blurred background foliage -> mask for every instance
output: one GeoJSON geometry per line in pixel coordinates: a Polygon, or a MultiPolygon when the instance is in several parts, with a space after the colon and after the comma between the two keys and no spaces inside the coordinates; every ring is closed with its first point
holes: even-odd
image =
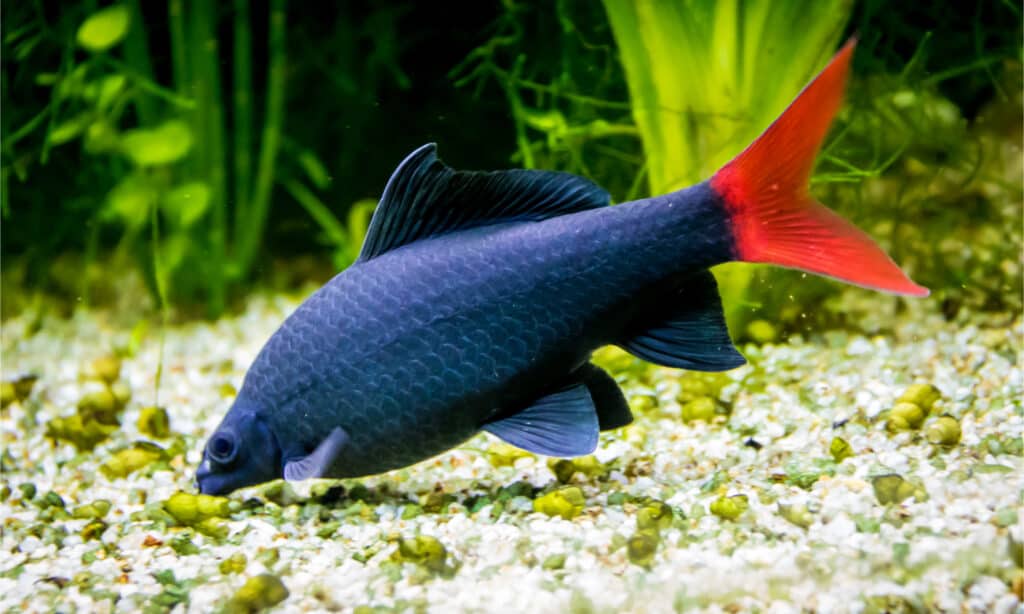
{"type": "MultiPolygon", "coordinates": [[[[548,168],[575,172],[601,183],[621,202],[697,181],[744,147],[827,59],[840,41],[856,32],[860,40],[848,102],[818,164],[813,191],[822,200],[869,231],[922,283],[931,287],[947,318],[972,310],[1020,310],[1021,182],[1021,8],[1011,1],[890,3],[872,0],[795,3],[682,0],[678,2],[478,2],[442,11],[431,3],[359,1],[300,5],[279,0],[212,3],[190,0],[56,3],[29,0],[1,4],[2,48],[1,98],[3,316],[16,313],[43,295],[60,298],[67,307],[123,301],[141,292],[126,281],[137,270],[157,305],[163,297],[182,316],[221,314],[258,286],[286,289],[323,281],[354,259],[376,198],[397,162],[419,144],[436,140],[446,161],[460,168],[548,168]]],[[[723,279],[734,335],[762,341],[842,322],[852,307],[836,283],[769,268],[747,267],[723,279]]],[[[899,308],[872,294],[873,308],[899,308]]]]}

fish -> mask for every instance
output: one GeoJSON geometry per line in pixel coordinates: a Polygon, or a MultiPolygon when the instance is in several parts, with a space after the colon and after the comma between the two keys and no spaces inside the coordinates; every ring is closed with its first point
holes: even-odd
{"type": "Polygon", "coordinates": [[[808,180],[818,151],[842,100],[856,40],[849,41],[753,143],[704,182],[671,193],[610,206],[610,195],[595,183],[572,174],[540,170],[460,171],[441,163],[434,143],[419,147],[401,162],[387,183],[373,215],[358,259],[311,295],[276,330],[256,356],[231,407],[205,445],[195,481],[202,494],[223,494],[276,479],[347,478],[381,473],[414,464],[454,448],[482,431],[529,452],[556,457],[577,457],[594,451],[601,431],[624,427],[634,419],[616,380],[589,360],[595,349],[613,344],[644,360],[668,367],[700,371],[725,371],[746,363],[729,336],[712,266],[732,261],[772,263],[895,295],[928,296],[928,290],[912,281],[869,236],[815,200],[809,193],[808,180]]]}

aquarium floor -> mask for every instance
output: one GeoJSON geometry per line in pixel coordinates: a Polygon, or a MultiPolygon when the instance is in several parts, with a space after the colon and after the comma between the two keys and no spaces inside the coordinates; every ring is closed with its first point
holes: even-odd
{"type": "Polygon", "coordinates": [[[2,324],[4,378],[31,371],[40,377],[28,398],[10,404],[2,414],[3,466],[0,611],[210,611],[224,606],[249,578],[265,573],[281,579],[289,594],[274,611],[667,612],[700,609],[713,612],[1019,611],[1021,478],[1022,376],[1016,354],[1022,333],[1020,317],[966,317],[952,324],[917,303],[879,335],[836,332],[780,345],[742,348],[753,363],[726,375],[714,396],[722,414],[709,422],[682,420],[680,397],[705,384],[701,376],[632,364],[619,374],[640,412],[634,426],[602,435],[595,462],[566,480],[581,489],[586,505],[568,520],[534,511],[534,499],[559,485],[547,459],[516,454],[483,434],[452,452],[409,469],[363,480],[324,495],[324,483],[280,484],[235,493],[220,538],[168,522],[161,504],[177,491],[192,492],[192,478],[205,438],[219,422],[257,349],[296,302],[284,297],[256,297],[238,317],[175,327],[167,332],[159,401],[170,413],[171,439],[150,439],[135,426],[141,409],[153,404],[159,337],[110,312],[81,312],[67,320],[20,316],[2,324]],[[105,386],[87,375],[95,358],[135,345],[119,376],[131,393],[117,432],[89,453],[45,438],[46,423],[71,414],[82,395],[105,386]],[[889,433],[885,413],[911,383],[933,383],[943,395],[921,430],[889,433]],[[119,450],[141,438],[184,451],[122,478],[108,478],[99,468],[119,450]],[[671,505],[675,517],[646,535],[658,546],[649,561],[634,535],[648,496],[671,505]],[[447,551],[442,565],[417,564],[399,545],[419,535],[435,537],[447,551]],[[940,449],[924,436],[940,413],[957,419],[963,434],[958,444],[940,449]],[[880,504],[878,476],[898,474],[914,494],[898,503],[880,504]],[[101,523],[73,517],[78,507],[103,499],[112,504],[101,523]],[[836,436],[848,442],[853,455],[835,464],[829,452],[836,436]],[[729,507],[740,515],[730,521],[721,514],[729,507]]]}

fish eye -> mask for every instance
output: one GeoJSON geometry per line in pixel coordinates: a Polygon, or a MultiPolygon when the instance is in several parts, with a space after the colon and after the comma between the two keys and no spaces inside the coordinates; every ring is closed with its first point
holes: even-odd
{"type": "Polygon", "coordinates": [[[208,445],[207,450],[211,460],[221,465],[226,465],[231,463],[236,457],[238,452],[238,448],[234,434],[221,432],[214,435],[211,439],[208,445]]]}

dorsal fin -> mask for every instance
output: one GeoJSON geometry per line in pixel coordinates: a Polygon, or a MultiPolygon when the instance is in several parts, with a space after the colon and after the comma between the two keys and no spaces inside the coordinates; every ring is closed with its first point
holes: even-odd
{"type": "Polygon", "coordinates": [[[397,247],[425,238],[456,230],[509,221],[537,221],[569,213],[606,206],[610,201],[608,193],[588,180],[567,173],[531,170],[479,171],[454,171],[436,157],[436,145],[431,143],[418,148],[400,164],[388,182],[370,223],[359,260],[368,260],[397,247]]]}

